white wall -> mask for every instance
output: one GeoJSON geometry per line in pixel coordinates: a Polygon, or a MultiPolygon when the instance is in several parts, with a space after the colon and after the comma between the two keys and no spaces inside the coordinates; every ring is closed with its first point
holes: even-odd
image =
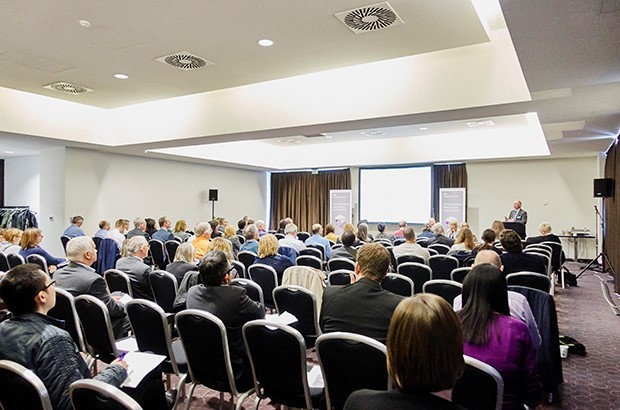
{"type": "Polygon", "coordinates": [[[5,159],[5,184],[4,191],[5,205],[10,206],[30,206],[31,210],[38,213],[40,209],[40,193],[39,189],[40,183],[40,161],[39,156],[22,157],[5,159]]]}

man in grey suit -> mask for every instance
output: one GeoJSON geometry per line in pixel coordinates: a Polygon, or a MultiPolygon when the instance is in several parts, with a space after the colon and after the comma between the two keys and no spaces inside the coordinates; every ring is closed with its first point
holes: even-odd
{"type": "Polygon", "coordinates": [[[91,266],[97,259],[97,251],[94,243],[91,237],[83,236],[72,238],[68,243],[66,250],[70,264],[54,273],[54,279],[58,286],[66,290],[74,296],[86,294],[91,295],[99,299],[105,304],[108,309],[112,323],[113,329],[116,337],[126,334],[129,329],[129,323],[127,319],[123,305],[118,302],[115,298],[111,296],[105,282],[101,276],[97,274],[91,266]]]}
{"type": "Polygon", "coordinates": [[[324,292],[320,318],[320,325],[324,333],[340,331],[358,333],[375,339],[383,343],[386,342],[388,329],[393,312],[403,297],[384,290],[381,286],[382,279],[386,276],[390,263],[390,255],[388,251],[383,245],[376,243],[372,243],[363,245],[358,251],[353,284],[341,286],[328,286],[324,292]]]}
{"type": "Polygon", "coordinates": [[[128,274],[130,279],[134,298],[139,298],[154,301],[154,299],[148,278],[151,268],[142,261],[147,257],[149,250],[149,246],[144,236],[136,236],[126,241],[126,250],[129,256],[121,258],[116,262],[116,268],[128,274]]]}
{"type": "Polygon", "coordinates": [[[527,222],[527,211],[522,209],[522,204],[520,200],[515,200],[513,204],[513,209],[510,213],[508,217],[507,221],[512,222],[517,222],[521,223],[525,225],[527,222]]]}
{"type": "Polygon", "coordinates": [[[127,235],[127,239],[129,239],[135,236],[144,236],[147,240],[150,239],[149,235],[146,231],[146,222],[144,218],[138,217],[133,220],[135,228],[128,232],[127,235]]]}

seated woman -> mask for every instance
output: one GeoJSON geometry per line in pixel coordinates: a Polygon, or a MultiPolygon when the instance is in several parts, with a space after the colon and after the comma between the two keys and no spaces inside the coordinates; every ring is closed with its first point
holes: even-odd
{"type": "Polygon", "coordinates": [[[16,254],[20,252],[21,246],[20,245],[23,233],[22,229],[14,228],[7,228],[4,233],[5,242],[0,246],[0,252],[7,254],[16,254]]]}
{"type": "Polygon", "coordinates": [[[241,246],[241,243],[237,235],[233,225],[228,224],[225,228],[223,237],[229,241],[232,245],[232,251],[235,256],[236,258],[236,256],[240,250],[241,246]]]}
{"type": "Polygon", "coordinates": [[[499,255],[501,255],[502,251],[493,245],[496,240],[496,232],[492,229],[485,229],[482,234],[481,238],[483,241],[483,243],[475,247],[471,252],[471,257],[475,257],[479,251],[484,250],[491,250],[495,252],[499,255]]]}
{"type": "Polygon", "coordinates": [[[334,242],[335,243],[339,240],[339,236],[335,234],[335,230],[333,224],[329,223],[325,228],[325,232],[324,237],[330,241],[334,242]]]}
{"type": "Polygon", "coordinates": [[[373,240],[372,236],[368,233],[368,225],[365,223],[361,223],[358,227],[357,238],[357,242],[356,246],[357,246],[372,242],[373,240]]]}
{"type": "Polygon", "coordinates": [[[459,232],[457,220],[453,218],[452,218],[448,220],[448,230],[446,234],[447,237],[451,239],[456,240],[458,236],[459,232]]]}
{"type": "MultiPolygon", "coordinates": [[[[235,260],[232,248],[231,242],[223,237],[213,238],[209,245],[207,251],[219,251],[223,252],[226,256],[228,263],[232,265],[232,261],[235,260]]],[[[232,268],[229,275],[231,279],[237,278],[237,273],[236,269],[232,268]]]]}
{"type": "Polygon", "coordinates": [[[552,229],[549,223],[543,222],[538,226],[538,230],[541,236],[529,237],[527,238],[525,243],[527,247],[527,245],[550,241],[551,242],[561,243],[560,238],[556,235],[551,233],[552,229]]]}
{"type": "Polygon", "coordinates": [[[535,407],[540,401],[541,391],[536,364],[536,354],[527,325],[520,320],[510,316],[507,287],[505,278],[500,269],[491,264],[481,264],[474,267],[465,278],[462,291],[463,308],[457,313],[462,323],[465,354],[484,362],[495,368],[502,376],[504,383],[503,409],[523,409],[524,404],[531,408],[535,407]]]}
{"type": "Polygon", "coordinates": [[[180,245],[177,249],[175,254],[174,261],[166,266],[166,271],[172,274],[176,277],[178,283],[180,284],[183,280],[187,272],[192,271],[197,271],[198,269],[195,263],[195,252],[191,243],[186,242],[180,245]]]}
{"type": "Polygon", "coordinates": [[[459,232],[456,240],[454,244],[449,251],[448,255],[454,255],[465,252],[470,253],[474,249],[476,245],[473,233],[469,228],[462,228],[459,232]]]}
{"type": "Polygon", "coordinates": [[[173,235],[177,238],[182,242],[184,242],[189,236],[190,235],[186,232],[187,226],[186,221],[184,220],[178,220],[175,225],[173,233],[173,235]]]}
{"type": "Polygon", "coordinates": [[[57,270],[58,265],[63,265],[69,262],[64,258],[56,258],[52,256],[42,248],[39,245],[43,238],[42,231],[37,228],[27,228],[22,235],[20,255],[25,259],[32,254],[37,254],[45,258],[48,268],[49,273],[51,274],[57,270]]]}
{"type": "Polygon", "coordinates": [[[465,366],[463,356],[462,333],[458,318],[446,301],[440,297],[432,294],[418,294],[417,296],[401,300],[392,317],[387,338],[387,368],[397,388],[389,392],[385,391],[359,390],[350,395],[345,405],[344,410],[375,409],[463,409],[458,405],[451,402],[452,390],[457,380],[463,373],[465,366]]]}
{"type": "Polygon", "coordinates": [[[277,253],[279,247],[277,238],[271,234],[267,234],[259,239],[258,256],[255,260],[254,264],[264,264],[273,267],[276,271],[278,279],[278,284],[281,284],[282,277],[285,270],[289,267],[295,265],[295,262],[285,256],[277,253]]]}
{"type": "Polygon", "coordinates": [[[495,242],[495,244],[499,244],[499,233],[505,229],[503,222],[499,220],[494,220],[492,223],[491,228],[495,233],[497,238],[495,242]]]}

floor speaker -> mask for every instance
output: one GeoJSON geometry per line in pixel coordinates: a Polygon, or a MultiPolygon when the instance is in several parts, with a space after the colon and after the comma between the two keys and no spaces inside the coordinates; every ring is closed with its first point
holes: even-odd
{"type": "Polygon", "coordinates": [[[594,179],[594,197],[613,197],[614,189],[614,180],[611,178],[602,178],[600,179],[594,179]]]}

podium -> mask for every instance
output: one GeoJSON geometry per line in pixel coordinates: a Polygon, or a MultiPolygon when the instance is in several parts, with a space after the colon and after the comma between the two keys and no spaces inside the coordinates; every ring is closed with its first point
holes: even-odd
{"type": "Polygon", "coordinates": [[[507,229],[511,229],[518,233],[522,240],[525,240],[526,236],[526,228],[525,224],[518,222],[503,222],[504,228],[507,229]]]}

